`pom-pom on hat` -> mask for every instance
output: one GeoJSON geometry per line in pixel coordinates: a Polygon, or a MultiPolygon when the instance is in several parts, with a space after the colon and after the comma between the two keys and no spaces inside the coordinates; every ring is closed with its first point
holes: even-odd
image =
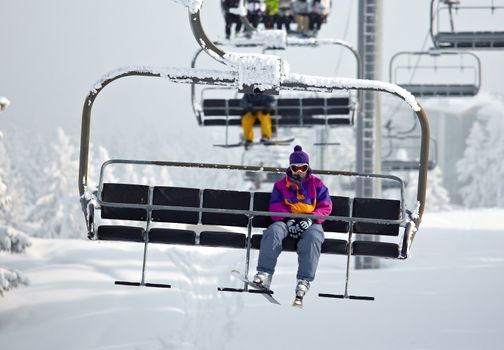
{"type": "Polygon", "coordinates": [[[309,164],[309,155],[306,153],[302,151],[302,147],[300,145],[296,145],[294,148],[294,152],[290,154],[289,160],[290,164],[305,164],[303,163],[309,164]]]}

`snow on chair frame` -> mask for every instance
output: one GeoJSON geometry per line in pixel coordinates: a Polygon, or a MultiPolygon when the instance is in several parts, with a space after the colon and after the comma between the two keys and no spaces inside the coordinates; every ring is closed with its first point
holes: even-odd
{"type": "MultiPolygon", "coordinates": [[[[348,214],[325,217],[328,222],[341,221],[348,223],[348,237],[343,251],[338,243],[331,249],[347,254],[347,271],[345,291],[342,295],[320,293],[322,297],[350,298],[372,300],[372,297],[358,297],[348,295],[348,280],[351,255],[383,256],[401,259],[407,259],[412,242],[421,222],[425,206],[430,132],[428,120],[424,110],[410,93],[396,85],[384,82],[343,78],[324,78],[290,73],[284,68],[288,65],[277,57],[227,54],[209,41],[201,27],[198,8],[194,11],[189,10],[190,22],[197,41],[213,58],[234,68],[228,71],[192,69],[131,67],[117,70],[105,76],[97,82],[86,98],[83,106],[78,184],[81,202],[90,237],[95,238],[100,237],[100,228],[95,229],[95,211],[104,207],[113,209],[105,214],[123,220],[146,221],[147,227],[142,228],[119,225],[101,228],[102,238],[135,241],[144,243],[144,258],[140,282],[121,282],[130,285],[161,287],[171,287],[167,285],[146,283],[145,276],[147,245],[153,236],[157,240],[174,239],[192,243],[192,234],[167,238],[161,233],[151,235],[149,224],[152,220],[155,210],[169,210],[171,219],[184,222],[189,219],[173,212],[188,211],[215,215],[240,216],[239,226],[247,222],[246,230],[250,230],[254,216],[279,216],[275,213],[262,210],[254,210],[244,207],[249,192],[240,194],[230,190],[217,194],[206,207],[184,206],[172,206],[170,201],[154,204],[155,186],[134,187],[130,192],[129,184],[101,184],[97,192],[87,187],[91,115],[93,104],[99,93],[112,82],[125,77],[136,76],[157,77],[167,79],[175,83],[195,83],[207,85],[233,87],[243,91],[259,90],[270,93],[277,93],[281,90],[330,92],[343,89],[383,91],[400,97],[413,109],[421,126],[420,167],[418,172],[417,205],[413,212],[406,211],[402,194],[399,201],[371,198],[356,198],[343,205],[343,209],[348,208],[348,214]],[[399,228],[403,228],[403,234],[398,242],[385,245],[381,242],[352,241],[352,233],[399,236],[399,228]],[[226,201],[219,200],[219,195],[240,202],[238,208],[219,207],[226,201]],[[258,67],[266,67],[265,71],[277,70],[272,79],[260,74],[252,78],[258,67]]],[[[225,170],[237,169],[264,172],[277,172],[285,169],[211,164],[179,163],[155,161],[150,163],[160,165],[176,165],[188,168],[206,167],[225,170]]],[[[221,233],[209,233],[204,241],[210,246],[226,245],[230,238],[221,233]]],[[[249,232],[244,241],[240,238],[231,238],[232,244],[245,248],[248,257],[255,241],[249,232]]],[[[360,174],[347,172],[317,171],[318,174],[358,176],[384,178],[392,178],[386,175],[360,174]]],[[[216,193],[209,189],[202,189],[197,193],[210,193],[210,199],[216,193]]],[[[287,216],[318,218],[312,215],[281,214],[287,216]]],[[[159,189],[161,194],[172,189],[159,189]]],[[[237,225],[234,218],[230,226],[237,225]]],[[[192,197],[197,192],[190,191],[192,197]]],[[[206,223],[211,225],[212,219],[206,223]]],[[[245,285],[243,291],[249,289],[245,285]]]]}

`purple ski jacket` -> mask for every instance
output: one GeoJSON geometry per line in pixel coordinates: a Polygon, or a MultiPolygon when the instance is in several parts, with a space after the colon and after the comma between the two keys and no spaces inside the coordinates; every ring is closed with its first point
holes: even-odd
{"type": "MultiPolygon", "coordinates": [[[[309,173],[304,180],[300,183],[295,182],[288,171],[287,175],[283,177],[274,184],[269,206],[269,210],[273,212],[280,212],[300,214],[309,214],[327,216],[332,212],[332,203],[328,189],[319,178],[309,173]]],[[[321,219],[317,219],[313,222],[320,224],[326,220],[321,219]]],[[[283,220],[283,217],[271,217],[275,221],[283,220]]]]}

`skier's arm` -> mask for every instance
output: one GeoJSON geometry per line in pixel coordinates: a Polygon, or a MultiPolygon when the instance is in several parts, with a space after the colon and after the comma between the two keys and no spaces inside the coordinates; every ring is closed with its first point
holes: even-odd
{"type": "MultiPolygon", "coordinates": [[[[272,192],[269,207],[269,211],[274,212],[290,213],[290,208],[284,204],[284,201],[283,196],[280,190],[277,186],[277,184],[275,184],[275,185],[272,192]]],[[[274,221],[280,221],[284,219],[284,217],[279,217],[273,216],[272,219],[274,221]]]]}
{"type": "MultiPolygon", "coordinates": [[[[317,185],[317,202],[315,210],[311,214],[315,215],[326,216],[330,215],[332,208],[332,201],[329,194],[328,188],[321,182],[317,185]]],[[[316,219],[315,222],[319,224],[323,223],[326,220],[320,219],[316,219]]]]}

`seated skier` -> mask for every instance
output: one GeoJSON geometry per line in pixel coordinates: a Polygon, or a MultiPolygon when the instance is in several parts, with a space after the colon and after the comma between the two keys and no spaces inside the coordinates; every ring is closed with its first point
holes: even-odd
{"type": "Polygon", "coordinates": [[[243,129],[245,142],[245,148],[246,150],[250,149],[254,141],[253,128],[256,119],[259,119],[261,127],[261,142],[268,143],[271,139],[272,135],[271,112],[276,102],[272,96],[260,94],[244,94],[240,104],[244,111],[241,121],[243,129]]]}
{"type": "MultiPolygon", "coordinates": [[[[297,219],[290,217],[271,217],[275,222],[264,231],[261,242],[256,274],[252,282],[269,289],[275,269],[278,257],[282,250],[282,240],[289,236],[297,240],[298,268],[297,272],[296,299],[302,299],[310,287],[310,283],[314,280],[324,238],[324,232],[322,226],[324,220],[320,219],[313,220],[309,218],[297,219]]],[[[308,154],[302,151],[302,147],[297,145],[289,158],[290,165],[283,177],[274,184],[268,211],[275,212],[328,216],[332,210],[332,203],[328,189],[319,178],[313,175],[310,167],[308,154]]]]}

